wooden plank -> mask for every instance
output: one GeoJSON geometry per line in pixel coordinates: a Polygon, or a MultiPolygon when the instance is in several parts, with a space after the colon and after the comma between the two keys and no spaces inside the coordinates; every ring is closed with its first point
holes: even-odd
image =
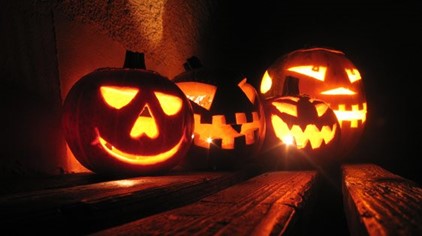
{"type": "Polygon", "coordinates": [[[376,165],[370,164],[346,165],[342,166],[343,176],[343,182],[342,186],[344,206],[351,235],[422,235],[422,189],[417,183],[401,177],[390,172],[376,165]]]}
{"type": "Polygon", "coordinates": [[[79,173],[67,174],[52,176],[35,177],[15,178],[11,178],[6,181],[0,181],[0,197],[3,195],[9,195],[19,193],[37,191],[51,189],[63,188],[96,183],[114,180],[118,180],[120,178],[113,177],[109,177],[96,174],[91,172],[92,173],[79,173]]]}
{"type": "Polygon", "coordinates": [[[15,232],[52,233],[63,232],[75,234],[85,234],[121,224],[179,206],[191,203],[220,190],[258,174],[256,170],[246,169],[235,172],[215,172],[189,173],[177,175],[142,177],[110,181],[66,188],[38,191],[8,195],[0,197],[0,221],[4,227],[15,232]]]}
{"type": "Polygon", "coordinates": [[[258,235],[281,234],[293,231],[295,223],[304,211],[305,207],[313,192],[316,181],[316,173],[312,171],[302,172],[283,172],[279,171],[266,173],[242,183],[236,185],[203,199],[196,203],[145,218],[126,224],[95,233],[94,235],[159,235],[163,234],[170,235],[258,235]]]}

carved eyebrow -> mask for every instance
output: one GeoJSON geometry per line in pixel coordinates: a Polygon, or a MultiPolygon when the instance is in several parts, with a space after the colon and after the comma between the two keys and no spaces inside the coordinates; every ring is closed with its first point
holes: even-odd
{"type": "Polygon", "coordinates": [[[305,65],[303,66],[299,66],[291,67],[286,70],[291,71],[305,75],[321,81],[324,81],[327,68],[328,67],[320,66],[309,65],[305,65]]]}

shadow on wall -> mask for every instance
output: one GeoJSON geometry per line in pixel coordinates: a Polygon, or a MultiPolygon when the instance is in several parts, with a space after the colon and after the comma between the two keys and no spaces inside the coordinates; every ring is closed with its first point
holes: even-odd
{"type": "Polygon", "coordinates": [[[84,60],[88,65],[92,64],[92,70],[103,63],[104,65],[121,66],[120,62],[124,55],[120,49],[124,49],[145,53],[147,68],[156,71],[165,76],[171,78],[183,71],[183,64],[185,60],[193,55],[201,56],[201,50],[204,46],[204,39],[209,36],[209,25],[218,3],[214,1],[185,1],[181,0],[155,1],[105,1],[95,0],[88,3],[84,1],[63,1],[59,3],[55,11],[58,40],[59,55],[67,56],[69,50],[73,52],[71,58],[64,61],[59,61],[62,68],[73,68],[73,70],[80,71],[72,63],[77,61],[80,66],[84,60]],[[96,49],[93,56],[85,57],[78,57],[78,55],[85,55],[84,50],[92,51],[91,47],[96,49]],[[92,60],[99,62],[94,64],[92,60]],[[120,58],[116,62],[115,58],[120,58]]]}

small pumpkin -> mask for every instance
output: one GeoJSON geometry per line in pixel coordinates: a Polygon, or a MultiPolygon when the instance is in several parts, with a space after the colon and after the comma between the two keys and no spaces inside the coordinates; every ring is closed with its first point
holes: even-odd
{"type": "Polygon", "coordinates": [[[313,47],[314,48],[299,49],[282,56],[270,65],[263,75],[260,86],[260,93],[266,99],[282,95],[283,87],[287,77],[292,76],[300,80],[300,90],[302,94],[306,94],[314,98],[320,99],[328,103],[335,113],[339,121],[341,127],[342,135],[339,154],[345,156],[349,154],[358,143],[364,130],[367,113],[367,104],[362,77],[359,71],[356,67],[346,56],[344,52],[327,48],[313,47]]]}
{"type": "MultiPolygon", "coordinates": [[[[265,105],[267,113],[267,138],[271,141],[267,142],[272,146],[281,146],[286,152],[279,152],[277,156],[285,155],[292,160],[288,161],[295,162],[294,158],[301,158],[314,163],[321,164],[331,160],[335,160],[341,135],[340,126],[334,111],[323,101],[319,99],[311,98],[307,95],[299,94],[297,89],[293,89],[286,93],[286,95],[265,100],[265,105]]],[[[290,77],[288,81],[295,79],[290,77]]]]}
{"type": "Polygon", "coordinates": [[[188,59],[185,65],[186,71],[175,77],[173,81],[177,84],[190,100],[194,111],[194,137],[193,144],[187,156],[185,165],[189,168],[200,169],[235,169],[251,162],[262,146],[265,135],[265,117],[262,103],[258,94],[254,87],[248,83],[246,78],[239,73],[223,68],[205,68],[197,57],[193,57],[188,59]]]}
{"type": "Polygon", "coordinates": [[[63,123],[65,138],[73,154],[82,165],[96,173],[111,175],[140,175],[161,173],[174,167],[185,155],[192,141],[193,127],[193,113],[191,105],[182,91],[170,80],[155,72],[144,69],[142,63],[131,62],[130,58],[143,58],[143,54],[128,52],[126,58],[125,65],[132,68],[100,68],[82,77],[71,89],[67,95],[63,107],[63,123]]]}

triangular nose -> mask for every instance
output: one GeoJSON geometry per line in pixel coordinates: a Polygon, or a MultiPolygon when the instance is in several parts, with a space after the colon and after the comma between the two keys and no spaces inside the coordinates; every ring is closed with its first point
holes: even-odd
{"type": "Polygon", "coordinates": [[[151,114],[149,109],[148,106],[145,106],[142,111],[141,110],[140,116],[149,117],[151,117],[151,114]]]}

